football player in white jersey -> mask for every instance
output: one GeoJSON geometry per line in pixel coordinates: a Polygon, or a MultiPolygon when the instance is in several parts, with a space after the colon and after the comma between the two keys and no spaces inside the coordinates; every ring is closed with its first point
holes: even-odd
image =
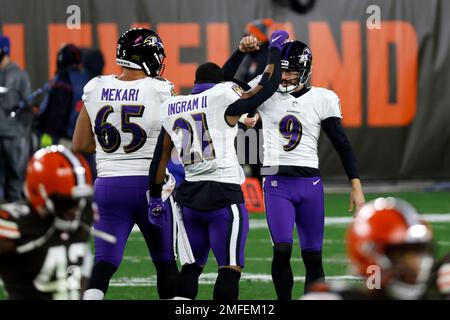
{"type": "MultiPolygon", "coordinates": [[[[98,205],[100,220],[93,227],[116,236],[117,242],[112,244],[100,239],[95,240],[95,260],[90,287],[85,294],[84,299],[102,299],[108,288],[110,279],[120,264],[128,237],[134,225],[138,225],[144,237],[157,272],[157,285],[159,297],[163,299],[173,298],[178,269],[175,260],[174,245],[174,230],[170,213],[165,225],[151,225],[147,217],[148,204],[146,194],[148,187],[148,170],[161,126],[159,109],[160,105],[174,93],[173,85],[161,77],[164,66],[163,62],[165,55],[162,41],[156,33],[148,29],[136,28],[127,31],[118,40],[116,56],[116,62],[124,68],[119,76],[113,75],[96,77],[85,86],[83,98],[84,105],[78,119],[73,140],[73,149],[83,152],[96,152],[96,158],[98,177],[95,182],[95,200],[98,205]]],[[[170,202],[166,201],[167,210],[171,212],[170,202]]]]}
{"type": "MultiPolygon", "coordinates": [[[[263,185],[267,220],[273,244],[272,276],[278,299],[287,300],[292,298],[293,276],[290,261],[293,240],[292,231],[296,225],[300,242],[302,257],[306,269],[305,292],[313,281],[325,278],[322,264],[322,249],[324,226],[324,194],[319,170],[318,143],[321,128],[326,133],[339,155],[352,187],[350,197],[350,206],[349,211],[360,208],[365,202],[364,196],[356,165],[356,160],[349,141],[341,124],[341,112],[339,98],[333,91],[323,88],[306,86],[311,73],[312,54],[307,45],[299,41],[290,41],[283,46],[281,57],[282,78],[279,88],[275,94],[259,107],[257,116],[263,123],[264,155],[262,174],[265,178],[263,185]]],[[[252,87],[260,80],[258,76],[248,84],[252,87]]]]}
{"type": "Polygon", "coordinates": [[[237,123],[241,115],[254,110],[277,90],[281,76],[280,59],[281,48],[288,35],[284,30],[274,31],[271,37],[267,66],[261,79],[253,90],[245,92],[235,82],[223,82],[223,69],[211,62],[200,65],[196,71],[195,84],[192,94],[170,98],[161,107],[161,118],[163,126],[150,168],[149,178],[151,200],[149,207],[149,220],[163,219],[165,213],[161,203],[161,190],[166,165],[171,156],[172,147],[175,146],[179,158],[185,167],[186,179],[178,188],[176,198],[182,209],[182,216],[194,263],[183,264],[175,294],[180,298],[195,299],[198,291],[198,279],[206,262],[211,248],[215,256],[219,267],[213,295],[214,300],[238,300],[240,272],[244,266],[244,250],[248,228],[248,217],[240,185],[245,177],[239,164],[234,146],[234,142],[237,132],[237,123]]]}

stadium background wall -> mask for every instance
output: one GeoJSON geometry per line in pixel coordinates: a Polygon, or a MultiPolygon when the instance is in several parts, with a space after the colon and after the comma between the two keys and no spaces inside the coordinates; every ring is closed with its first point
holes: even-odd
{"type": "MultiPolygon", "coordinates": [[[[34,89],[40,87],[55,71],[56,53],[61,44],[71,42],[83,47],[96,47],[102,50],[106,60],[105,73],[116,73],[119,69],[115,64],[115,43],[119,35],[132,25],[151,27],[159,33],[165,43],[167,54],[165,76],[175,83],[178,93],[187,93],[191,87],[196,66],[208,60],[222,64],[239,42],[248,21],[269,16],[276,21],[278,27],[287,28],[292,38],[308,42],[314,56],[312,85],[330,87],[341,97],[344,124],[356,153],[362,179],[433,179],[442,180],[450,178],[450,89],[450,1],[438,0],[400,0],[392,1],[370,0],[316,0],[313,8],[305,14],[297,14],[281,1],[261,0],[191,0],[187,1],[167,0],[97,0],[93,1],[59,0],[0,0],[0,32],[10,36],[12,41],[12,58],[29,72],[34,89]],[[366,23],[371,14],[366,11],[370,5],[377,5],[381,10],[381,29],[368,29],[366,23]],[[66,11],[70,5],[79,5],[81,16],[80,29],[68,29],[66,23],[71,14],[66,11]]],[[[321,170],[323,175],[332,178],[342,178],[344,174],[341,164],[330,143],[325,140],[320,144],[321,170]]]]}

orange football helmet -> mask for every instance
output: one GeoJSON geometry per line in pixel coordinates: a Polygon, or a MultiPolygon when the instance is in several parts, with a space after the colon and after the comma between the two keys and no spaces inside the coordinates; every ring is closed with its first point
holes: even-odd
{"type": "Polygon", "coordinates": [[[52,146],[38,150],[33,156],[29,162],[27,168],[24,189],[25,194],[32,208],[38,213],[42,215],[51,214],[55,214],[55,224],[57,228],[73,230],[78,227],[82,212],[91,202],[93,194],[91,171],[85,159],[81,155],[70,150],[61,145],[52,145],[52,146]],[[70,212],[69,216],[66,212],[70,212]]]}
{"type": "Polygon", "coordinates": [[[368,268],[372,266],[377,266],[381,272],[380,286],[385,288],[396,298],[414,299],[424,293],[433,263],[432,250],[432,233],[430,228],[420,217],[414,207],[405,201],[397,198],[379,198],[364,205],[358,212],[354,220],[349,227],[347,234],[347,253],[353,265],[364,278],[372,275],[368,268]]]}

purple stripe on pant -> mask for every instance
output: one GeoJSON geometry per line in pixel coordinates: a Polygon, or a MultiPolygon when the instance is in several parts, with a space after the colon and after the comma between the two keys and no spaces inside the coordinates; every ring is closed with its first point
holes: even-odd
{"type": "Polygon", "coordinates": [[[322,181],[320,177],[302,177],[280,176],[275,175],[273,176],[267,176],[264,181],[264,195],[267,220],[273,243],[293,243],[292,231],[295,223],[299,237],[301,249],[307,251],[314,251],[321,250],[323,242],[324,226],[324,197],[322,181]]]}
{"type": "Polygon", "coordinates": [[[149,223],[147,215],[148,203],[146,197],[146,192],[148,189],[148,176],[125,176],[121,177],[100,177],[95,180],[94,198],[98,206],[99,216],[99,221],[94,224],[94,228],[111,234],[117,238],[115,245],[95,237],[95,261],[104,261],[119,266],[122,259],[125,246],[129,235],[136,222],[144,237],[151,257],[153,261],[162,262],[166,262],[175,260],[174,251],[172,210],[169,201],[165,202],[167,218],[163,229],[159,229],[149,223]]]}
{"type": "Polygon", "coordinates": [[[213,252],[219,266],[227,266],[231,265],[244,267],[244,252],[247,235],[249,228],[248,213],[243,203],[241,204],[234,204],[228,207],[210,211],[201,211],[186,207],[182,207],[182,216],[192,251],[197,264],[202,266],[206,264],[210,248],[213,252]]]}

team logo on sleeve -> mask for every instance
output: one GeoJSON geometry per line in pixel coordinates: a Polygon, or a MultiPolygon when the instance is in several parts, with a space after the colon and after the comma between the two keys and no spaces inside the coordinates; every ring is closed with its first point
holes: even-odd
{"type": "Polygon", "coordinates": [[[232,87],[232,89],[239,97],[243,95],[242,94],[244,93],[244,91],[238,84],[234,84],[232,87]]]}

